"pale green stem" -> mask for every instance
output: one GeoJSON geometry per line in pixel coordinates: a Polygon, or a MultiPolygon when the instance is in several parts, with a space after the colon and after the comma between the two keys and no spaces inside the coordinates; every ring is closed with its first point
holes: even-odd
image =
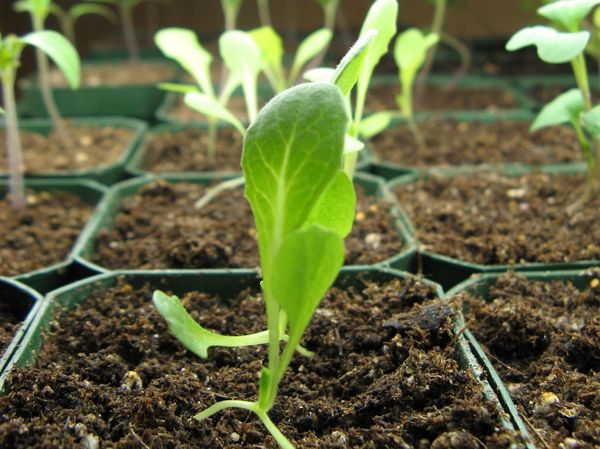
{"type": "MultiPolygon", "coordinates": [[[[236,28],[236,24],[238,13],[237,8],[228,8],[226,0],[221,0],[221,3],[224,14],[225,24],[225,30],[228,31],[234,30],[236,28]]],[[[225,81],[227,76],[227,68],[223,60],[221,60],[220,87],[222,92],[224,88],[225,81]]]]}
{"type": "Polygon", "coordinates": [[[199,413],[193,417],[199,421],[202,421],[223,410],[229,408],[238,408],[254,412],[263,423],[269,432],[271,434],[282,449],[295,449],[294,445],[286,438],[268,416],[267,412],[259,407],[258,403],[238,400],[227,400],[216,403],[202,412],[199,413]]]}
{"type": "MultiPolygon", "coordinates": [[[[339,0],[337,0],[327,3],[323,9],[324,15],[324,24],[325,28],[331,31],[332,35],[334,35],[335,27],[335,23],[339,0]]],[[[327,52],[330,45],[329,45],[324,48],[319,53],[310,63],[305,70],[309,70],[316,67],[319,67],[325,56],[327,52]]]]}
{"type": "Polygon", "coordinates": [[[66,16],[61,20],[61,27],[65,35],[74,47],[76,47],[76,41],[74,27],[75,25],[73,21],[70,17],[66,16]]]}
{"type": "Polygon", "coordinates": [[[280,309],[278,304],[273,297],[268,286],[264,292],[266,304],[269,334],[268,357],[268,368],[271,374],[271,380],[264,401],[261,397],[261,402],[265,404],[265,411],[271,410],[277,395],[278,385],[278,380],[276,379],[280,364],[279,329],[279,315],[280,309]]]}
{"type": "Polygon", "coordinates": [[[139,62],[140,54],[138,43],[135,35],[135,31],[131,8],[126,7],[121,3],[119,7],[119,11],[121,19],[123,33],[124,37],[130,60],[133,62],[139,62]]]}
{"type": "MultiPolygon", "coordinates": [[[[436,34],[441,35],[444,23],[446,11],[446,0],[436,0],[434,16],[431,28],[431,32],[436,34]]],[[[425,62],[422,70],[418,78],[418,84],[422,83],[430,72],[437,52],[438,44],[435,44],[428,50],[425,62]]]]}
{"type": "Polygon", "coordinates": [[[216,119],[212,117],[208,117],[208,138],[207,155],[210,160],[214,160],[216,152],[218,132],[218,123],[216,119]]]}
{"type": "MultiPolygon", "coordinates": [[[[367,90],[369,82],[358,82],[354,115],[353,120],[349,128],[348,133],[352,138],[358,138],[358,136],[362,119],[367,90]]],[[[358,152],[354,152],[344,156],[343,166],[344,172],[348,175],[350,179],[353,179],[356,168],[358,157],[358,152]]]]}
{"type": "Polygon", "coordinates": [[[271,20],[269,6],[269,0],[257,0],[258,7],[259,13],[259,18],[262,26],[270,26],[271,24],[271,20]]]}
{"type": "Polygon", "coordinates": [[[472,56],[470,51],[466,45],[458,39],[446,33],[442,32],[440,36],[440,39],[455,50],[460,56],[461,62],[459,67],[454,74],[453,78],[449,84],[449,87],[454,87],[460,80],[460,79],[466,75],[471,65],[472,56]]]}
{"type": "Polygon", "coordinates": [[[22,150],[18,126],[16,104],[14,93],[15,75],[14,70],[7,69],[2,72],[2,88],[4,96],[4,105],[6,120],[6,142],[8,165],[10,196],[11,202],[14,208],[19,209],[25,207],[26,203],[23,176],[23,169],[22,150]]]}
{"type": "Polygon", "coordinates": [[[209,203],[215,198],[223,192],[229,190],[239,187],[245,183],[245,179],[242,175],[240,177],[221,182],[217,185],[206,190],[205,194],[195,203],[195,208],[200,209],[207,205],[209,203]]]}
{"type": "MultiPolygon", "coordinates": [[[[63,147],[70,145],[70,137],[65,127],[58,109],[56,105],[50,85],[49,74],[49,67],[48,60],[45,54],[41,49],[36,47],[35,52],[38,69],[38,76],[40,88],[45,106],[54,128],[59,136],[63,147]]],[[[33,29],[38,32],[43,30],[43,21],[36,17],[33,17],[33,29]]]]}

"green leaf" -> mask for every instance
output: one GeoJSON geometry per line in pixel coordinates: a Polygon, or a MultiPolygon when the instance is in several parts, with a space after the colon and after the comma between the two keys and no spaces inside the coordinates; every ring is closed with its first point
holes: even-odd
{"type": "Polygon", "coordinates": [[[261,53],[259,47],[249,33],[237,30],[232,30],[222,34],[219,40],[220,52],[225,63],[230,72],[230,76],[239,81],[242,85],[249,115],[251,121],[253,121],[257,112],[257,78],[262,68],[261,53]]]}
{"type": "Polygon", "coordinates": [[[241,122],[215,99],[203,93],[197,92],[190,92],[185,95],[184,100],[185,104],[191,108],[209,117],[212,117],[226,122],[234,126],[243,136],[245,133],[245,129],[241,122]]]}
{"type": "Polygon", "coordinates": [[[188,313],[177,296],[170,296],[158,290],[153,293],[153,303],[158,311],[168,323],[169,329],[174,336],[189,350],[198,356],[204,359],[208,358],[208,349],[213,346],[222,347],[237,347],[259,345],[268,343],[268,331],[265,331],[253,334],[238,336],[226,336],[207,330],[197,323],[188,313]]]}
{"type": "Polygon", "coordinates": [[[300,44],[294,58],[289,78],[290,83],[294,82],[298,76],[303,66],[320,53],[330,43],[332,36],[332,32],[326,28],[322,28],[315,31],[305,38],[300,44]]]}
{"type": "Polygon", "coordinates": [[[177,93],[182,93],[199,92],[198,87],[199,86],[193,85],[182,84],[176,83],[170,83],[167,82],[163,83],[158,84],[159,89],[177,93]]]}
{"type": "Polygon", "coordinates": [[[38,18],[43,22],[49,14],[51,9],[51,0],[20,0],[15,2],[13,7],[15,11],[20,12],[26,12],[38,18]]]}
{"type": "Polygon", "coordinates": [[[257,227],[262,270],[265,280],[269,279],[272,263],[275,253],[285,237],[302,226],[321,195],[341,168],[345,134],[348,119],[344,109],[344,100],[338,88],[330,83],[306,83],[289,89],[273,98],[259,113],[256,122],[247,130],[242,158],[242,165],[246,181],[245,194],[252,208],[257,227]]]}
{"type": "Polygon", "coordinates": [[[519,31],[512,36],[506,45],[507,51],[514,51],[530,45],[536,45],[538,55],[544,62],[556,64],[569,62],[584,51],[590,37],[589,32],[583,31],[574,33],[570,32],[559,32],[547,26],[535,26],[525,28],[519,31]]]}
{"type": "Polygon", "coordinates": [[[394,58],[399,68],[408,72],[416,74],[424,62],[429,48],[435,45],[439,40],[439,35],[432,33],[425,35],[417,28],[410,28],[399,35],[396,41],[394,49],[394,58]]]}
{"type": "Polygon", "coordinates": [[[600,139],[600,105],[599,105],[586,112],[582,112],[580,116],[582,124],[585,130],[592,136],[596,139],[600,139]]]}
{"type": "Polygon", "coordinates": [[[356,83],[361,72],[370,45],[377,36],[378,30],[372,29],[366,32],[363,36],[359,38],[342,59],[336,69],[333,76],[333,81],[341,90],[343,95],[348,95],[356,83]]]}
{"type": "Polygon", "coordinates": [[[398,14],[398,4],[397,0],[377,0],[371,5],[361,29],[360,37],[364,36],[372,30],[376,30],[377,34],[369,46],[358,81],[358,102],[364,102],[364,98],[373,72],[376,66],[383,55],[387,53],[389,45],[397,30],[396,26],[398,14]]]}
{"type": "Polygon", "coordinates": [[[347,154],[355,153],[359,152],[364,149],[365,145],[363,142],[355,138],[348,134],[345,135],[344,150],[344,156],[349,155],[347,154]]]}
{"type": "Polygon", "coordinates": [[[356,200],[356,195],[352,182],[345,172],[340,171],[321,196],[312,210],[303,227],[308,227],[314,225],[319,225],[325,228],[333,230],[343,239],[351,232],[355,214],[356,200]]]}
{"type": "Polygon", "coordinates": [[[323,67],[319,67],[313,69],[307,70],[303,75],[304,79],[311,82],[332,82],[335,73],[335,69],[323,67]]]}
{"type": "Polygon", "coordinates": [[[380,133],[387,128],[388,128],[391,123],[393,116],[393,114],[389,112],[379,112],[370,115],[363,120],[360,125],[359,133],[364,139],[369,139],[380,133]]]}
{"type": "Polygon", "coordinates": [[[297,230],[285,238],[275,257],[273,268],[273,278],[272,289],[275,299],[285,312],[289,321],[289,340],[288,344],[294,347],[299,344],[300,339],[314,312],[325,294],[335,280],[343,264],[344,256],[344,247],[343,240],[336,232],[314,225],[305,229],[297,230]]]}
{"type": "Polygon", "coordinates": [[[40,31],[30,33],[20,38],[25,43],[41,49],[57,65],[64,75],[72,89],[78,88],[80,84],[80,60],[76,50],[70,42],[62,35],[54,31],[40,31]]]}
{"type": "Polygon", "coordinates": [[[541,110],[531,126],[531,131],[536,131],[542,128],[549,126],[557,125],[565,123],[578,123],[580,114],[584,109],[584,99],[579,89],[573,88],[561,94],[549,103],[541,110]]]}
{"type": "Polygon", "coordinates": [[[109,8],[105,6],[100,4],[88,3],[81,3],[75,5],[70,9],[68,13],[72,21],[75,21],[84,15],[88,15],[92,14],[101,16],[105,18],[112,23],[117,23],[118,19],[117,15],[109,8]]]}
{"type": "Polygon", "coordinates": [[[156,33],[154,39],[156,44],[166,57],[174,60],[190,74],[198,84],[203,92],[209,96],[214,97],[214,93],[211,80],[210,69],[210,65],[212,61],[212,56],[202,47],[193,31],[181,28],[168,28],[160,30],[156,33]]]}
{"type": "Polygon", "coordinates": [[[269,66],[275,70],[280,71],[282,70],[282,61],[284,53],[283,41],[277,32],[270,26],[264,26],[250,31],[249,33],[259,48],[261,53],[262,60],[269,66]]]}
{"type": "Polygon", "coordinates": [[[537,10],[538,14],[569,31],[574,32],[581,29],[580,25],[582,21],[591,11],[594,7],[600,4],[600,0],[560,0],[541,7],[537,10]]]}

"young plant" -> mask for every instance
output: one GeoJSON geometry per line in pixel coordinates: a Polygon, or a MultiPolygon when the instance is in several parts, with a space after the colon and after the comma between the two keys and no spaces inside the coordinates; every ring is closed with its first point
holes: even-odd
{"type": "Polygon", "coordinates": [[[244,136],[246,127],[225,107],[234,91],[241,85],[243,91],[250,123],[256,119],[258,106],[257,91],[257,79],[261,69],[260,51],[248,33],[237,30],[228,31],[222,34],[219,40],[220,53],[228,71],[227,78],[219,95],[214,90],[210,68],[213,56],[203,48],[193,31],[179,28],[168,28],[159,31],[155,36],[155,42],[164,55],[176,61],[195,79],[196,85],[183,85],[167,83],[161,84],[163,88],[185,94],[185,103],[192,108],[209,117],[209,138],[208,155],[213,158],[216,151],[217,121],[222,120],[232,125],[244,136]]]}
{"type": "Polygon", "coordinates": [[[62,71],[72,88],[78,88],[80,77],[79,59],[75,50],[68,40],[58,33],[51,31],[37,31],[21,37],[10,35],[3,38],[0,34],[0,79],[1,77],[6,127],[6,141],[10,192],[10,197],[12,204],[15,208],[25,207],[26,201],[23,183],[23,163],[21,145],[19,134],[14,90],[17,70],[20,64],[20,58],[24,46],[29,45],[41,50],[50,57],[62,71]]]}
{"type": "Polygon", "coordinates": [[[578,88],[565,92],[544,107],[532,125],[532,130],[568,122],[574,127],[588,165],[588,180],[586,190],[580,199],[569,207],[570,212],[582,205],[597,191],[600,178],[600,136],[597,132],[600,118],[597,108],[593,107],[584,52],[590,39],[589,31],[582,30],[582,22],[595,6],[600,5],[600,0],[560,0],[541,7],[537,10],[538,14],[548,20],[552,26],[541,25],[524,28],[513,35],[506,45],[507,50],[512,51],[531,45],[536,46],[538,55],[543,61],[551,64],[570,63],[573,71],[578,88]],[[592,138],[591,142],[588,135],[592,138]]]}
{"type": "Polygon", "coordinates": [[[240,408],[254,412],[283,449],[294,447],[267,415],[276,401],[279,385],[296,351],[300,348],[300,340],[322,298],[335,279],[343,263],[344,255],[343,239],[351,230],[354,215],[355,199],[352,183],[342,170],[341,163],[348,120],[342,95],[337,87],[330,83],[307,83],[292,88],[278,95],[265,106],[248,130],[244,143],[242,166],[246,180],[245,194],[251,206],[255,218],[263,280],[261,284],[265,300],[268,328],[266,333],[237,337],[220,336],[205,330],[189,316],[177,298],[158,291],[154,294],[153,301],[159,312],[168,322],[170,330],[186,347],[202,357],[206,357],[208,347],[213,345],[238,346],[268,342],[268,366],[261,371],[258,398],[254,401],[228,400],[217,403],[195,416],[196,420],[202,421],[227,408],[240,408]],[[281,340],[286,343],[281,350],[281,340]]]}
{"type": "MultiPolygon", "coordinates": [[[[71,139],[63,122],[59,111],[56,105],[50,84],[48,59],[45,52],[40,47],[36,47],[35,52],[38,72],[39,84],[45,106],[54,128],[60,137],[63,146],[69,145],[71,139]]],[[[39,32],[43,31],[45,22],[50,13],[51,5],[51,0],[18,0],[14,6],[15,10],[19,12],[26,12],[30,15],[34,32],[39,32]]]]}
{"type": "Polygon", "coordinates": [[[103,17],[112,23],[116,23],[118,19],[111,9],[101,4],[93,3],[87,3],[83,2],[74,5],[68,9],[66,9],[55,3],[50,4],[50,13],[52,14],[58,19],[62,33],[66,36],[73,45],[76,46],[75,25],[80,18],[87,15],[97,15],[103,17]]]}
{"type": "MultiPolygon", "coordinates": [[[[425,60],[428,50],[435,45],[439,39],[438,35],[432,33],[425,35],[417,28],[412,28],[405,31],[398,36],[394,49],[394,58],[399,69],[399,76],[401,87],[401,92],[396,98],[401,116],[406,120],[419,147],[423,147],[425,143],[422,135],[414,118],[413,107],[413,92],[415,79],[425,60]]],[[[383,111],[371,115],[365,121],[361,130],[364,137],[369,138],[377,134],[387,127],[396,114],[387,111],[383,111]]]]}
{"type": "Polygon", "coordinates": [[[323,11],[324,17],[324,24],[325,28],[329,30],[333,33],[334,32],[336,15],[339,5],[340,0],[316,0],[321,7],[323,11]]]}
{"type": "Polygon", "coordinates": [[[269,4],[269,0],[256,0],[257,2],[258,10],[259,14],[259,18],[261,26],[271,26],[271,20],[269,4]]]}
{"type": "Polygon", "coordinates": [[[317,30],[312,33],[301,42],[296,52],[291,69],[286,78],[283,67],[283,59],[284,51],[282,37],[270,26],[264,26],[249,32],[260,50],[260,56],[262,63],[263,71],[274,92],[279,93],[295,83],[300,73],[305,66],[328,46],[332,36],[332,32],[324,28],[317,30]]]}
{"type": "Polygon", "coordinates": [[[243,0],[221,0],[221,4],[224,15],[225,25],[225,30],[230,31],[236,29],[237,20],[241,6],[243,0]]]}

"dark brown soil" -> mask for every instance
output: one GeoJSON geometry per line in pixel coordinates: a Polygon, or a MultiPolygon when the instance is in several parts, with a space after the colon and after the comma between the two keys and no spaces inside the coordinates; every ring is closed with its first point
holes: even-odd
{"type": "Polygon", "coordinates": [[[216,154],[212,160],[207,154],[208,133],[206,129],[191,129],[183,131],[153,134],[148,139],[143,160],[143,169],[154,172],[222,171],[241,171],[240,164],[242,144],[242,137],[236,129],[227,128],[219,130],[218,135],[216,154]]]}
{"type": "MultiPolygon", "coordinates": [[[[172,120],[183,123],[188,123],[196,121],[205,121],[207,117],[192,109],[183,102],[183,95],[178,95],[172,107],[168,111],[169,119],[172,120]]],[[[248,116],[245,101],[243,95],[233,95],[225,107],[242,122],[248,122],[248,116]]],[[[259,103],[259,109],[265,104],[259,103]]]]}
{"type": "MultiPolygon", "coordinates": [[[[171,336],[150,302],[152,292],[148,287],[136,291],[124,284],[95,294],[80,308],[63,314],[54,322],[36,367],[16,370],[9,381],[10,394],[0,399],[0,446],[15,448],[84,447],[142,448],[276,448],[274,441],[253,415],[241,410],[227,410],[200,424],[191,418],[194,414],[223,398],[256,399],[258,374],[266,361],[266,348],[212,349],[206,361],[189,353],[171,336]]],[[[450,308],[420,281],[395,281],[380,285],[368,282],[348,290],[332,289],[316,313],[302,343],[317,354],[312,360],[296,355],[281,384],[277,402],[269,415],[298,448],[447,448],[507,448],[515,436],[499,429],[499,416],[494,404],[484,400],[481,387],[470,373],[457,367],[450,308]]],[[[265,329],[264,305],[259,294],[246,291],[233,298],[218,298],[200,293],[190,293],[182,300],[194,317],[206,327],[225,334],[240,334],[265,329]]]]}
{"type": "Polygon", "coordinates": [[[460,176],[452,178],[440,178],[434,177],[398,187],[395,191],[404,209],[412,221],[422,249],[467,261],[485,264],[509,264],[533,262],[570,262],[600,259],[600,229],[597,225],[600,211],[600,198],[597,194],[588,204],[571,215],[567,214],[566,208],[577,200],[582,193],[585,183],[584,176],[552,176],[535,172],[523,177],[506,177],[493,173],[483,173],[472,176],[460,176]]]}
{"type": "Polygon", "coordinates": [[[384,132],[374,138],[371,143],[374,150],[379,159],[394,162],[409,166],[427,166],[496,163],[522,163],[533,164],[581,161],[581,150],[573,130],[567,127],[556,127],[546,128],[534,133],[529,132],[530,123],[523,121],[500,121],[489,123],[434,119],[420,123],[419,128],[426,141],[425,147],[419,147],[408,127],[403,125],[384,132]]]}
{"type": "MultiPolygon", "coordinates": [[[[527,91],[528,96],[538,103],[542,106],[546,104],[557,97],[557,96],[571,88],[576,87],[574,78],[572,86],[558,85],[553,86],[541,85],[534,86],[527,91]]],[[[598,92],[595,88],[592,92],[596,98],[598,96],[598,92]]]]}
{"type": "MultiPolygon", "coordinates": [[[[512,93],[508,90],[495,88],[449,88],[442,86],[428,85],[421,95],[415,95],[414,112],[437,110],[480,110],[493,111],[501,109],[513,109],[518,106],[512,93]]],[[[396,85],[381,85],[371,87],[367,96],[366,111],[370,112],[388,110],[398,110],[398,105],[396,100],[400,87],[396,85]]]]}
{"type": "MultiPolygon", "coordinates": [[[[166,268],[217,268],[258,267],[258,250],[254,222],[249,205],[244,198],[242,189],[237,189],[222,195],[207,205],[200,212],[193,206],[206,189],[202,186],[189,184],[169,184],[161,182],[144,187],[137,195],[126,198],[116,219],[114,229],[101,231],[97,239],[93,261],[103,266],[114,269],[121,268],[151,269],[166,268]]],[[[346,239],[346,264],[366,264],[384,260],[400,252],[404,245],[395,228],[388,203],[376,200],[361,193],[359,188],[359,201],[354,229],[346,239]]]]}
{"type": "Polygon", "coordinates": [[[0,359],[10,343],[21,321],[13,312],[12,307],[12,302],[7,301],[6,297],[0,297],[0,359]]]}
{"type": "Polygon", "coordinates": [[[520,411],[537,431],[531,432],[545,442],[538,447],[593,448],[600,447],[600,314],[600,290],[598,277],[593,280],[588,288],[581,292],[571,285],[560,282],[532,282],[511,274],[501,278],[491,290],[489,305],[469,297],[473,332],[493,356],[492,362],[501,375],[520,411]]]}
{"type": "Polygon", "coordinates": [[[93,211],[93,207],[75,196],[65,193],[28,192],[28,206],[22,210],[16,211],[6,198],[0,200],[0,276],[12,276],[24,273],[64,261],[83,227],[93,211]]]}
{"type": "MultiPolygon", "coordinates": [[[[143,62],[135,62],[123,61],[118,64],[109,64],[87,65],[82,66],[81,81],[82,87],[114,86],[143,85],[154,85],[160,82],[165,82],[173,79],[176,72],[174,67],[166,64],[143,62]]],[[[61,72],[54,70],[50,74],[50,78],[52,86],[66,87],[68,86],[64,77],[61,72]]]]}
{"type": "MultiPolygon", "coordinates": [[[[68,130],[72,140],[72,145],[64,147],[57,132],[53,132],[47,136],[32,132],[20,132],[26,173],[50,173],[68,170],[81,170],[116,163],[123,155],[132,139],[133,131],[125,128],[81,126],[69,126],[68,130]]],[[[0,130],[0,166],[3,172],[7,166],[6,153],[6,142],[4,130],[0,130]]]]}

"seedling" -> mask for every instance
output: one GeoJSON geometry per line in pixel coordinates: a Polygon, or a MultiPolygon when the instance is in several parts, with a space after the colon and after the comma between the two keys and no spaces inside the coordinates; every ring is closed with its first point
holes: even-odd
{"type": "Polygon", "coordinates": [[[257,2],[258,9],[261,26],[271,26],[271,18],[269,4],[269,0],[256,0],[257,2]]]}
{"type": "Polygon", "coordinates": [[[241,85],[244,94],[249,119],[252,123],[256,118],[258,106],[257,91],[257,79],[261,69],[260,50],[248,33],[237,30],[228,31],[222,34],[219,40],[220,52],[229,74],[218,96],[213,86],[210,68],[213,56],[203,48],[193,31],[179,28],[168,28],[160,31],[155,35],[155,42],[164,55],[178,62],[191,76],[197,85],[184,85],[168,83],[161,84],[162,88],[186,94],[184,100],[187,105],[209,117],[209,145],[207,150],[209,157],[214,157],[216,149],[217,120],[222,120],[232,125],[244,136],[246,127],[225,107],[235,90],[241,85]]]}
{"type": "Polygon", "coordinates": [[[127,50],[131,61],[139,62],[140,58],[140,53],[138,41],[136,36],[133,18],[133,9],[145,0],[91,0],[97,3],[103,3],[115,5],[117,9],[127,50]]]}
{"type": "Polygon", "coordinates": [[[261,63],[266,77],[274,92],[278,93],[295,83],[300,73],[305,66],[328,46],[332,36],[332,32],[324,28],[317,30],[312,33],[301,42],[295,55],[291,70],[286,78],[283,67],[283,58],[284,52],[283,41],[279,34],[270,26],[263,26],[263,27],[253,30],[250,33],[260,50],[261,63]]]}
{"type": "Polygon", "coordinates": [[[548,20],[552,26],[539,25],[522,29],[513,35],[506,45],[507,50],[512,51],[531,45],[536,46],[538,55],[543,61],[552,64],[567,63],[571,64],[578,88],[563,93],[543,108],[532,125],[532,131],[548,126],[569,123],[574,127],[588,166],[588,180],[586,190],[580,199],[569,207],[567,211],[571,212],[586,202],[597,191],[600,178],[600,136],[598,132],[600,123],[600,115],[597,108],[593,107],[584,52],[590,39],[590,33],[581,29],[582,22],[595,6],[600,5],[600,0],[561,0],[539,7],[538,14],[548,20]],[[591,143],[586,133],[593,139],[591,143]],[[595,145],[595,154],[591,147],[595,145]]]}
{"type": "Polygon", "coordinates": [[[80,71],[79,58],[74,48],[65,37],[54,31],[37,31],[21,37],[10,35],[3,38],[0,34],[0,75],[2,86],[6,125],[8,170],[9,175],[10,195],[12,205],[16,208],[23,208],[26,203],[23,181],[23,163],[21,145],[18,128],[17,114],[14,90],[17,70],[20,64],[21,53],[25,45],[31,45],[48,55],[62,71],[72,88],[77,88],[80,80],[80,71]]]}
{"type": "Polygon", "coordinates": [[[221,5],[223,10],[225,22],[225,30],[230,31],[236,29],[237,20],[241,6],[243,0],[221,0],[221,5]]]}
{"type": "Polygon", "coordinates": [[[220,336],[205,330],[189,316],[177,298],[158,291],[154,294],[153,301],[159,312],[166,320],[172,333],[190,350],[204,358],[211,345],[238,346],[268,342],[268,368],[263,368],[260,377],[257,401],[228,400],[217,403],[195,416],[196,420],[202,421],[227,408],[240,408],[254,412],[283,449],[294,447],[271,420],[268,415],[276,400],[279,385],[296,350],[300,349],[300,340],[322,298],[335,279],[343,263],[344,249],[343,239],[351,230],[354,215],[355,199],[352,183],[342,170],[341,163],[348,120],[343,99],[338,88],[329,83],[309,83],[294,87],[278,95],[265,106],[249,129],[245,138],[242,165],[246,181],[245,194],[250,204],[255,218],[263,280],[261,284],[266,306],[268,332],[238,337],[220,336]],[[282,339],[286,343],[281,351],[280,346],[282,339]]]}
{"type": "Polygon", "coordinates": [[[325,28],[329,30],[333,33],[335,26],[335,21],[337,12],[339,5],[340,0],[315,0],[321,7],[323,11],[324,17],[324,22],[325,28]]]}
{"type": "MultiPolygon", "coordinates": [[[[63,146],[68,146],[71,140],[55,102],[53,94],[51,89],[49,77],[49,66],[45,51],[38,46],[35,52],[38,72],[39,84],[45,106],[54,128],[60,137],[63,146]]],[[[14,7],[16,11],[29,13],[32,23],[33,30],[40,33],[44,28],[45,21],[50,13],[51,4],[51,0],[20,0],[15,3],[14,7]]]]}
{"type": "Polygon", "coordinates": [[[84,3],[77,3],[68,9],[66,9],[55,3],[50,4],[50,11],[58,19],[62,32],[74,46],[76,46],[75,25],[80,18],[87,15],[97,15],[103,17],[112,23],[116,23],[118,19],[112,10],[102,4],[90,3],[84,3]]]}

